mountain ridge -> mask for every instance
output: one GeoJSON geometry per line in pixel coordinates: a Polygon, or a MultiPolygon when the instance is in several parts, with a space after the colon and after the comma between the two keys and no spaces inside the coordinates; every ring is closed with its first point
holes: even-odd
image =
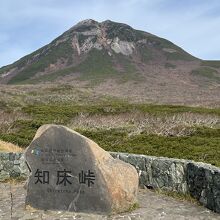
{"type": "MultiPolygon", "coordinates": [[[[86,55],[90,53],[91,50],[106,51],[109,57],[113,56],[114,59],[119,66],[121,61],[117,62],[117,55],[121,55],[125,56],[126,60],[129,56],[133,56],[132,59],[136,59],[137,62],[142,63],[153,61],[157,61],[158,57],[164,59],[166,55],[168,59],[191,61],[198,60],[168,40],[161,38],[147,32],[136,30],[126,24],[119,23],[108,20],[100,23],[92,19],[88,19],[78,23],[65,32],[50,43],[45,46],[22,58],[10,65],[4,67],[0,69],[1,79],[2,82],[16,84],[35,76],[38,72],[54,72],[58,70],[64,69],[67,67],[76,66],[84,61],[86,55]],[[158,52],[160,49],[160,55],[158,52]]],[[[97,51],[92,53],[98,53],[97,51]]]]}
{"type": "Polygon", "coordinates": [[[185,105],[187,103],[191,105],[195,103],[202,103],[205,105],[219,105],[220,101],[220,61],[207,61],[196,58],[168,40],[159,37],[150,33],[133,29],[130,25],[109,21],[99,22],[90,19],[79,22],[50,43],[28,55],[9,65],[0,69],[0,84],[25,84],[38,85],[51,83],[55,85],[60,84],[68,84],[88,89],[94,93],[126,99],[130,99],[136,102],[177,103],[185,105]]]}

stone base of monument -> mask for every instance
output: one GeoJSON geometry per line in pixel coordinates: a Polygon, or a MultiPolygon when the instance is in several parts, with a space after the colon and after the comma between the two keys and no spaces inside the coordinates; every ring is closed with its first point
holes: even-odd
{"type": "Polygon", "coordinates": [[[118,159],[114,159],[110,154],[98,146],[95,142],[64,126],[52,125],[45,125],[39,128],[33,140],[30,145],[26,150],[25,154],[25,158],[31,172],[28,180],[27,187],[26,205],[35,208],[45,210],[62,210],[80,212],[111,213],[117,213],[127,211],[137,203],[138,182],[138,175],[136,170],[133,166],[118,159]]]}

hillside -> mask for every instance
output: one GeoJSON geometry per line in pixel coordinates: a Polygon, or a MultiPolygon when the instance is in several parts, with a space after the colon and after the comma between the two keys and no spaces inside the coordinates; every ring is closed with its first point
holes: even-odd
{"type": "Polygon", "coordinates": [[[67,126],[79,132],[95,141],[104,149],[110,151],[137,153],[149,155],[182,158],[210,163],[220,167],[220,152],[219,148],[220,138],[220,61],[203,61],[192,56],[174,44],[166,40],[142,31],[135,30],[128,25],[107,21],[101,23],[91,20],[87,20],[79,23],[49,44],[12,64],[0,69],[1,76],[0,97],[0,140],[5,141],[2,150],[9,148],[8,143],[12,143],[24,148],[29,145],[39,127],[44,124],[59,124],[67,126]]]}
{"type": "Polygon", "coordinates": [[[11,64],[0,69],[0,84],[38,84],[47,82],[58,83],[70,83],[88,87],[93,89],[96,93],[128,98],[138,102],[146,101],[149,102],[179,104],[190,104],[219,105],[220,79],[220,62],[216,61],[204,61],[194,57],[168,40],[164,39],[143,31],[136,30],[125,24],[113,22],[108,20],[100,23],[90,19],[78,23],[49,44],[11,64]]]}

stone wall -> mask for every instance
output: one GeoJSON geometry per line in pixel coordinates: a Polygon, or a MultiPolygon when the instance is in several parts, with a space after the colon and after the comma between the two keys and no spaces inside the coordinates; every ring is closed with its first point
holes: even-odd
{"type": "Polygon", "coordinates": [[[188,190],[191,196],[198,200],[201,204],[208,208],[217,212],[220,213],[220,169],[216,167],[207,164],[201,163],[189,162],[187,165],[187,180],[188,190]]]}
{"type": "MultiPolygon", "coordinates": [[[[175,191],[180,193],[189,194],[203,205],[208,208],[219,213],[220,213],[220,168],[215,167],[204,163],[197,163],[193,161],[159,157],[132,154],[109,152],[114,158],[118,158],[133,165],[137,169],[139,176],[140,187],[145,187],[155,189],[159,189],[171,191],[175,191]]],[[[3,181],[9,178],[20,177],[27,177],[29,172],[24,160],[22,153],[0,153],[0,181],[3,181]]]]}
{"type": "Polygon", "coordinates": [[[25,162],[24,157],[22,153],[0,153],[0,181],[4,181],[11,178],[26,178],[28,174],[28,169],[25,162]]]}
{"type": "Polygon", "coordinates": [[[216,212],[220,213],[220,168],[215,167],[204,163],[198,163],[193,161],[176,159],[160,157],[156,157],[123,153],[116,153],[112,152],[111,155],[116,158],[118,158],[133,165],[137,170],[139,174],[139,178],[140,186],[144,186],[150,188],[174,191],[186,194],[190,194],[194,198],[198,200],[201,204],[210,209],[216,212]]]}
{"type": "Polygon", "coordinates": [[[172,159],[170,158],[157,157],[141,155],[122,153],[117,153],[111,152],[111,154],[114,158],[118,158],[124,161],[133,165],[137,170],[139,174],[139,183],[142,188],[144,186],[148,188],[158,189],[162,189],[171,191],[175,191],[183,193],[188,193],[187,181],[186,177],[187,161],[185,160],[172,159]]]}

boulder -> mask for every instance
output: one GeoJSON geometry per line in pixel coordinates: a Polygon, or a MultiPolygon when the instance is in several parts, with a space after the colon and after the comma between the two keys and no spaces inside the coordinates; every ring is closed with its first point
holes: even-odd
{"type": "Polygon", "coordinates": [[[138,175],[136,170],[133,166],[118,159],[114,159],[110,154],[98,146],[96,143],[82,135],[66,127],[57,125],[43,125],[38,130],[32,142],[25,152],[25,158],[31,172],[28,180],[27,187],[26,205],[39,209],[48,210],[63,210],[81,212],[111,213],[116,213],[123,212],[130,209],[137,201],[138,183],[138,175]]]}

